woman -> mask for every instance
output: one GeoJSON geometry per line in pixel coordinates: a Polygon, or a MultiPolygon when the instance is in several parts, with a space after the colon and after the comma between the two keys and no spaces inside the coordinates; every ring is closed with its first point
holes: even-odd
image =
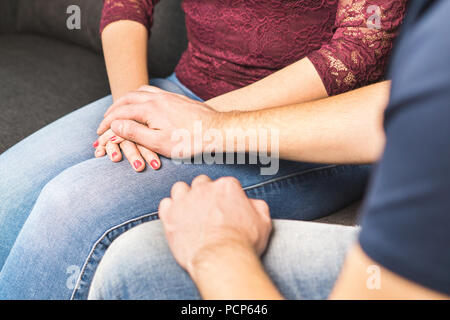
{"type": "MultiPolygon", "coordinates": [[[[0,298],[86,298],[93,274],[106,248],[121,233],[143,222],[155,219],[159,201],[168,194],[173,182],[180,180],[188,181],[202,173],[214,179],[223,176],[234,176],[239,179],[251,198],[264,198],[270,204],[274,218],[314,219],[340,209],[361,196],[366,180],[366,166],[334,166],[282,161],[279,172],[273,176],[259,176],[259,167],[254,165],[178,165],[128,141],[119,145],[94,143],[96,157],[108,152],[109,158],[94,158],[90,146],[96,138],[96,130],[105,112],[114,100],[148,82],[146,59],[147,40],[155,1],[143,0],[106,0],[102,20],[102,38],[112,95],[87,106],[59,120],[34,134],[0,156],[0,244],[2,269],[0,275],[0,298]],[[133,170],[125,162],[115,163],[122,159],[122,153],[132,165],[133,170]],[[155,170],[145,170],[145,160],[155,170]],[[285,216],[293,211],[296,216],[285,216]]],[[[188,32],[189,44],[173,75],[166,79],[152,79],[150,84],[203,102],[219,111],[260,109],[317,99],[347,91],[381,79],[397,28],[403,17],[405,0],[384,0],[370,1],[362,0],[290,1],[268,0],[199,1],[185,0],[183,4],[188,32]]]]}

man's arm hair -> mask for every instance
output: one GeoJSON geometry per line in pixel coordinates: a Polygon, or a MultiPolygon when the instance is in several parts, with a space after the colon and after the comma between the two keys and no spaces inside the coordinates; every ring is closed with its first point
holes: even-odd
{"type": "MultiPolygon", "coordinates": [[[[308,162],[333,163],[371,163],[378,159],[383,149],[385,142],[385,136],[383,128],[383,114],[389,99],[390,81],[385,81],[336,96],[302,104],[248,112],[235,112],[223,113],[214,126],[230,131],[241,128],[250,129],[255,129],[260,133],[262,128],[269,131],[275,130],[279,131],[279,156],[284,159],[308,162]]],[[[236,151],[259,151],[251,150],[248,145],[246,149],[236,151]]]]}

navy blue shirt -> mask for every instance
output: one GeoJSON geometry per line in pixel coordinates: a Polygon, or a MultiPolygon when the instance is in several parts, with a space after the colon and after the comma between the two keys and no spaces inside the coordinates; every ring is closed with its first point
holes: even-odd
{"type": "MultiPolygon", "coordinates": [[[[385,127],[387,142],[384,153],[375,170],[363,211],[362,228],[359,241],[366,254],[376,262],[397,274],[426,287],[450,296],[450,17],[450,0],[436,0],[422,13],[408,16],[391,60],[390,73],[392,80],[391,99],[385,114],[385,127]]],[[[416,9],[420,1],[412,1],[411,6],[416,9]]]]}

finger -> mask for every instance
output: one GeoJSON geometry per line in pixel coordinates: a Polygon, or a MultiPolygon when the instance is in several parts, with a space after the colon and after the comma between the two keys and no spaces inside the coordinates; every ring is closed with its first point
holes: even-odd
{"type": "Polygon", "coordinates": [[[114,143],[108,142],[106,145],[106,152],[112,162],[118,162],[122,160],[122,154],[120,150],[119,145],[114,143]]]}
{"type": "Polygon", "coordinates": [[[137,145],[137,147],[140,153],[144,159],[152,168],[152,169],[157,170],[160,168],[161,164],[160,160],[157,154],[154,152],[140,145],[137,145]]]}
{"type": "Polygon", "coordinates": [[[99,137],[97,141],[99,146],[106,146],[108,142],[112,142],[116,144],[118,144],[124,141],[124,139],[118,136],[110,129],[109,129],[99,137]]]}
{"type": "Polygon", "coordinates": [[[212,181],[208,176],[204,175],[200,175],[193,179],[193,180],[191,184],[191,188],[197,187],[202,184],[207,182],[211,182],[212,181]]]}
{"type": "Polygon", "coordinates": [[[158,143],[162,137],[158,130],[151,129],[146,126],[131,120],[115,120],[111,125],[111,129],[119,136],[126,140],[134,142],[148,149],[153,151],[158,152],[158,143]]]}
{"type": "Polygon", "coordinates": [[[104,117],[105,117],[115,109],[118,107],[125,105],[132,104],[139,104],[143,103],[152,99],[154,97],[148,93],[152,93],[151,91],[147,90],[141,90],[144,86],[135,91],[133,91],[128,93],[122,97],[116,100],[107,110],[104,115],[104,117]]]}
{"type": "Polygon", "coordinates": [[[106,152],[105,146],[101,146],[99,145],[96,149],[94,154],[96,158],[99,158],[105,156],[106,152]]]}
{"type": "Polygon", "coordinates": [[[158,210],[159,214],[159,217],[163,223],[166,221],[167,214],[173,202],[171,198],[165,198],[160,202],[158,210]]]}
{"type": "Polygon", "coordinates": [[[251,203],[255,210],[265,218],[270,220],[270,212],[268,204],[263,200],[257,199],[250,199],[251,203]]]}
{"type": "Polygon", "coordinates": [[[139,88],[138,91],[142,91],[150,93],[162,93],[167,92],[157,87],[149,85],[144,85],[139,88]]]}
{"type": "Polygon", "coordinates": [[[114,120],[121,119],[134,120],[141,123],[147,123],[146,116],[149,111],[149,108],[151,108],[151,104],[146,103],[144,104],[130,104],[121,106],[115,109],[106,116],[102,121],[99,126],[97,130],[97,134],[101,135],[110,128],[111,124],[114,120]]]}
{"type": "Polygon", "coordinates": [[[184,182],[181,182],[181,181],[174,184],[171,190],[171,197],[173,200],[177,200],[180,199],[190,191],[190,187],[184,182]]]}
{"type": "Polygon", "coordinates": [[[135,143],[129,141],[125,141],[120,144],[120,148],[122,149],[124,155],[127,159],[136,172],[140,172],[144,170],[145,168],[145,162],[141,155],[140,154],[135,143]]]}

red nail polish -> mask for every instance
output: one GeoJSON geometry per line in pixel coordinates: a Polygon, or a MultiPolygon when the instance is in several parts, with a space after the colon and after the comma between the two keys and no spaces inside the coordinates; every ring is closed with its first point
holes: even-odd
{"type": "Polygon", "coordinates": [[[136,169],[140,168],[142,165],[141,161],[137,160],[133,163],[133,164],[135,168],[136,169]]]}
{"type": "Polygon", "coordinates": [[[115,152],[112,154],[112,158],[116,158],[117,156],[117,152],[115,152]]]}
{"type": "Polygon", "coordinates": [[[96,148],[99,146],[99,143],[97,139],[93,144],[93,147],[96,148]]]}
{"type": "Polygon", "coordinates": [[[157,168],[158,170],[159,165],[158,161],[154,160],[153,159],[150,163],[151,167],[156,170],[157,168]]]}
{"type": "Polygon", "coordinates": [[[117,137],[115,136],[112,137],[108,140],[112,141],[115,141],[117,137]]]}

